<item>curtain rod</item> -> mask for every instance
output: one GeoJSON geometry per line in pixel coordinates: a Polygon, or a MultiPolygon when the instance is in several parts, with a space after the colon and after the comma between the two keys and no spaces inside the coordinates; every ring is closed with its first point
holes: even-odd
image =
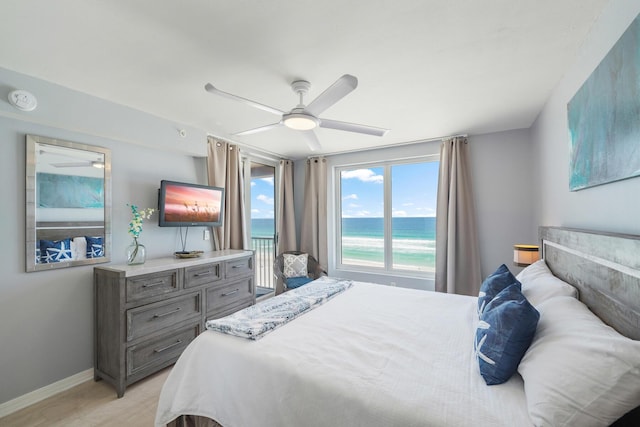
{"type": "MultiPolygon", "coordinates": [[[[319,157],[327,157],[367,150],[382,149],[404,146],[422,143],[434,142],[456,137],[468,137],[468,134],[456,134],[445,136],[417,140],[394,144],[390,144],[362,149],[356,149],[344,151],[320,154],[306,156],[308,159],[319,157]]],[[[253,147],[237,142],[207,132],[207,138],[209,136],[228,142],[257,153],[270,156],[275,156],[274,160],[288,160],[281,155],[265,150],[257,149],[253,147]]]]}
{"type": "Polygon", "coordinates": [[[320,155],[311,155],[306,158],[308,159],[321,156],[327,157],[339,155],[352,153],[361,151],[379,149],[383,149],[397,147],[430,142],[440,141],[451,138],[458,137],[467,137],[467,134],[453,134],[455,135],[444,136],[411,141],[400,143],[394,144],[390,144],[379,146],[363,149],[356,149],[345,151],[335,152],[331,153],[327,153],[320,155]]]}
{"type": "Polygon", "coordinates": [[[270,160],[288,160],[281,155],[266,150],[260,149],[250,146],[244,144],[239,142],[233,141],[227,138],[217,136],[210,133],[206,133],[207,137],[211,137],[233,144],[237,145],[241,148],[248,150],[255,156],[264,158],[270,160]]]}

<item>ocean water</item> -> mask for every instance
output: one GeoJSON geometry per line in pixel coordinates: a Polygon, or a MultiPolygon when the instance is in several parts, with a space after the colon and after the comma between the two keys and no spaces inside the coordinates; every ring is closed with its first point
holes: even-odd
{"type": "MultiPolygon", "coordinates": [[[[392,258],[393,268],[418,271],[435,271],[435,217],[397,217],[392,220],[392,258]]],[[[342,218],[342,260],[343,264],[380,267],[384,267],[384,224],[382,218],[342,218]]],[[[252,219],[252,237],[274,237],[274,219],[252,219]]]]}
{"type": "MultiPolygon", "coordinates": [[[[392,260],[393,268],[398,269],[425,271],[435,271],[435,217],[397,217],[392,219],[392,260]]],[[[384,267],[384,225],[383,218],[342,218],[342,264],[349,264],[384,267]]]]}
{"type": "Polygon", "coordinates": [[[271,218],[251,218],[251,233],[252,237],[274,238],[275,219],[271,218]]]}

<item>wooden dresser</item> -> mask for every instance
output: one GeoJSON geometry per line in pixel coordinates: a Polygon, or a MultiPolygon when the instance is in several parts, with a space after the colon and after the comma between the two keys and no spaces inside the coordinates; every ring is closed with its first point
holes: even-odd
{"type": "Polygon", "coordinates": [[[145,264],[132,266],[126,265],[101,266],[94,269],[95,327],[94,336],[94,380],[103,379],[116,387],[118,397],[122,397],[127,386],[174,363],[186,347],[204,328],[206,320],[225,316],[255,303],[254,264],[252,251],[224,250],[205,253],[199,258],[177,259],[170,257],[147,260],[145,264]]]}

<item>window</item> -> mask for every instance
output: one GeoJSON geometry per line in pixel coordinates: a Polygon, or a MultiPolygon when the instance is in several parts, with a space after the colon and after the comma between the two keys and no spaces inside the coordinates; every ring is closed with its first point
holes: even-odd
{"type": "Polygon", "coordinates": [[[436,158],[421,158],[417,160],[398,162],[390,162],[341,167],[336,170],[337,194],[336,203],[339,215],[337,246],[337,267],[367,271],[376,270],[394,272],[405,272],[428,276],[435,272],[435,223],[437,182],[439,163],[436,158]]]}

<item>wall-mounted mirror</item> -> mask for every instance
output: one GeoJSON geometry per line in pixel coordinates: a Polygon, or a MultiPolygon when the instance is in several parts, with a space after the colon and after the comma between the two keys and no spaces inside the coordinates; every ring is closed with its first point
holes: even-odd
{"type": "Polygon", "coordinates": [[[26,135],[26,272],[32,272],[74,266],[109,262],[111,257],[111,169],[109,149],[39,136],[26,135]]]}

